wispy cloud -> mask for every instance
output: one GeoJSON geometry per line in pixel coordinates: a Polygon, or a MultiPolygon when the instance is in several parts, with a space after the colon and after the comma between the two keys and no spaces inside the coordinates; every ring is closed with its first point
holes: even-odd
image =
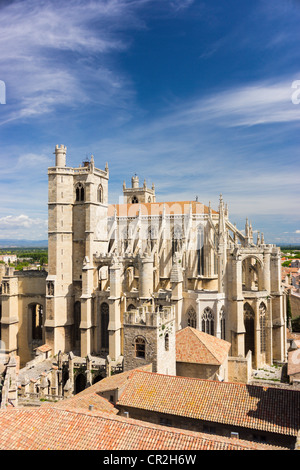
{"type": "MultiPolygon", "coordinates": [[[[1,79],[7,84],[7,105],[1,114],[0,126],[18,120],[38,117],[64,106],[72,108],[79,106],[104,106],[107,113],[110,106],[115,113],[118,108],[134,107],[135,91],[130,77],[119,67],[114,54],[126,51],[130,47],[132,39],[130,32],[146,28],[145,22],[139,12],[146,5],[157,4],[156,0],[71,0],[67,2],[30,0],[25,1],[17,0],[0,9],[1,13],[0,20],[1,79]]],[[[164,7],[171,11],[186,9],[194,0],[167,0],[164,7]]]]}
{"type": "Polygon", "coordinates": [[[274,83],[270,82],[263,82],[251,83],[231,89],[221,90],[215,89],[208,97],[204,97],[179,105],[179,109],[174,108],[171,117],[169,113],[160,125],[167,127],[183,125],[187,127],[208,122],[227,127],[248,126],[252,126],[260,124],[295,122],[300,121],[300,114],[299,107],[295,106],[292,101],[292,97],[295,91],[292,87],[293,83],[293,78],[285,79],[274,83]]]}
{"type": "MultiPolygon", "coordinates": [[[[7,86],[7,106],[3,110],[1,124],[15,120],[38,116],[51,111],[62,105],[72,107],[97,101],[105,105],[112,104],[111,97],[117,95],[120,101],[127,99],[127,94],[130,89],[127,77],[113,66],[111,54],[125,50],[130,43],[124,32],[131,28],[143,28],[143,23],[134,12],[139,7],[137,2],[124,0],[86,1],[72,0],[68,2],[27,0],[26,2],[18,1],[1,8],[0,27],[0,44],[1,54],[0,63],[3,79],[7,86]]],[[[140,1],[140,6],[146,1],[140,1]]]]}

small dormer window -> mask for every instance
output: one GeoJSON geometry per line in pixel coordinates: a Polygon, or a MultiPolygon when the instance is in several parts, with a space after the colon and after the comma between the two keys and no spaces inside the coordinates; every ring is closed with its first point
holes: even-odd
{"type": "Polygon", "coordinates": [[[132,201],[132,203],[138,203],[138,198],[135,196],[133,196],[132,201]]]}

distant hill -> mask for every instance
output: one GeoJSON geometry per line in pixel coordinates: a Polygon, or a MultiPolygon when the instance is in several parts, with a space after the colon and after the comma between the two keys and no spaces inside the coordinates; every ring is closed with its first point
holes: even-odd
{"type": "Polygon", "coordinates": [[[11,248],[38,247],[47,247],[48,245],[48,240],[32,240],[20,239],[22,240],[14,239],[0,239],[0,248],[11,248]]]}

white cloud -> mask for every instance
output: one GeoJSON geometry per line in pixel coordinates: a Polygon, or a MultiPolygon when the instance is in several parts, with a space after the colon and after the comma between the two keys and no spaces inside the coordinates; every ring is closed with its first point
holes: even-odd
{"type": "Polygon", "coordinates": [[[24,214],[16,216],[10,215],[0,218],[0,238],[29,239],[36,239],[47,238],[47,220],[42,219],[38,218],[31,218],[24,214]]]}
{"type": "Polygon", "coordinates": [[[299,107],[295,106],[292,102],[292,96],[295,90],[292,87],[293,79],[284,79],[276,83],[260,82],[242,86],[234,89],[222,90],[217,90],[207,98],[194,99],[190,102],[184,104],[180,104],[177,109],[173,110],[172,116],[167,115],[163,122],[166,128],[180,125],[185,126],[198,125],[209,122],[224,127],[249,126],[261,124],[293,122],[300,121],[299,107]]]}
{"type": "Polygon", "coordinates": [[[2,108],[2,124],[19,119],[29,118],[45,114],[62,105],[72,107],[77,105],[98,102],[107,105],[113,105],[112,96],[117,95],[119,105],[131,95],[130,84],[126,76],[121,74],[119,70],[114,70],[113,62],[108,57],[111,52],[125,50],[129,44],[124,33],[127,29],[144,27],[135,13],[145,1],[136,2],[123,0],[91,1],[71,0],[67,2],[29,0],[25,2],[18,1],[1,8],[0,25],[0,46],[1,54],[0,63],[2,76],[7,88],[7,106],[2,108]]]}

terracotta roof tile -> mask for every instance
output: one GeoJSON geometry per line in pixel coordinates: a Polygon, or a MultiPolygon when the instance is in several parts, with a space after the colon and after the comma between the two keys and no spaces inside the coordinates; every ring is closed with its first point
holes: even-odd
{"type": "MultiPolygon", "coordinates": [[[[193,214],[208,214],[208,207],[201,203],[196,201],[175,201],[171,202],[142,203],[130,204],[115,204],[109,205],[108,210],[108,216],[110,217],[114,215],[116,210],[117,216],[136,217],[141,210],[141,215],[162,215],[164,209],[167,216],[171,214],[184,215],[189,213],[191,206],[193,214]]],[[[212,210],[213,215],[218,213],[216,211],[212,210]]]]}
{"type": "Polygon", "coordinates": [[[176,362],[183,362],[216,365],[221,365],[227,357],[231,344],[228,342],[190,327],[186,327],[176,333],[176,362]]]}
{"type": "MultiPolygon", "coordinates": [[[[78,394],[73,397],[63,400],[59,401],[55,404],[51,403],[44,403],[42,407],[54,407],[63,409],[68,410],[84,409],[88,410],[90,405],[93,405],[93,410],[98,411],[102,411],[108,413],[118,414],[119,410],[115,408],[113,404],[109,402],[106,398],[100,396],[96,393],[93,390],[88,393],[82,394],[78,394]]],[[[86,391],[90,390],[88,388],[86,391]]]]}
{"type": "Polygon", "coordinates": [[[209,435],[156,425],[100,412],[91,412],[79,409],[70,411],[54,407],[41,408],[37,409],[25,409],[11,408],[5,411],[0,411],[0,450],[7,450],[140,450],[271,450],[277,450],[277,447],[259,444],[251,442],[209,435]]]}
{"type": "Polygon", "coordinates": [[[112,390],[120,389],[124,387],[130,378],[132,374],[135,370],[142,370],[150,372],[152,371],[152,364],[148,364],[138,369],[134,369],[130,371],[120,373],[107,377],[103,379],[91,386],[76,395],[81,396],[86,394],[90,394],[92,391],[100,393],[112,390]]]}
{"type": "Polygon", "coordinates": [[[119,399],[117,405],[197,419],[216,423],[220,423],[293,436],[296,436],[300,428],[300,391],[250,385],[246,384],[215,381],[157,374],[140,371],[135,371],[132,375],[119,399]]]}

